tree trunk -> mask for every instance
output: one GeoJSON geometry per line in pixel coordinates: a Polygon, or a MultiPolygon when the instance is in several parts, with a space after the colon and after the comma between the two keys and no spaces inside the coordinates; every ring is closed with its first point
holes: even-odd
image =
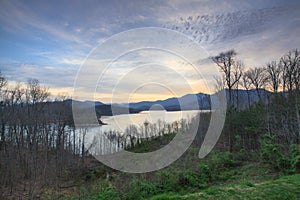
{"type": "Polygon", "coordinates": [[[295,100],[296,117],[298,130],[297,143],[298,144],[299,144],[300,136],[300,119],[299,112],[298,97],[298,91],[296,91],[295,100]]]}

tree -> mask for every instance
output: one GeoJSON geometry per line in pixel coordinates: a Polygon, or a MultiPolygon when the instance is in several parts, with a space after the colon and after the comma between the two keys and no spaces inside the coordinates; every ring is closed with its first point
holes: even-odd
{"type": "Polygon", "coordinates": [[[79,161],[85,154],[83,153],[84,135],[78,143],[78,136],[75,132],[70,105],[61,98],[60,101],[52,102],[47,101],[50,94],[47,89],[41,86],[38,80],[34,79],[30,79],[26,84],[16,83],[15,86],[11,85],[4,75],[0,73],[0,167],[0,199],[3,192],[9,190],[11,194],[15,193],[18,185],[26,179],[26,184],[24,188],[28,193],[28,198],[32,199],[35,194],[37,187],[50,184],[57,185],[58,176],[64,176],[63,170],[69,170],[77,167],[80,168],[79,161]],[[40,184],[36,184],[38,179],[40,184]]]}
{"type": "Polygon", "coordinates": [[[297,49],[290,51],[281,58],[280,60],[283,70],[283,84],[284,92],[286,88],[289,92],[291,92],[294,90],[299,90],[300,78],[300,65],[299,67],[300,61],[300,51],[297,49]]]}
{"type": "Polygon", "coordinates": [[[5,77],[1,72],[0,70],[0,90],[7,85],[7,81],[5,77]]]}
{"type": "Polygon", "coordinates": [[[283,88],[284,92],[287,89],[289,93],[290,101],[294,101],[294,106],[296,117],[298,132],[298,140],[300,140],[300,116],[299,111],[298,98],[300,90],[300,51],[297,49],[290,51],[280,59],[281,64],[282,62],[283,70],[283,88]]]}
{"type": "Polygon", "coordinates": [[[248,104],[248,108],[250,108],[251,102],[250,95],[249,91],[251,87],[251,81],[249,77],[248,78],[247,74],[244,73],[241,78],[241,82],[240,83],[243,88],[246,89],[247,95],[248,104]]]}
{"type": "Polygon", "coordinates": [[[239,79],[241,76],[239,69],[239,64],[235,64],[235,62],[234,57],[238,54],[234,51],[236,50],[230,50],[226,52],[222,52],[218,55],[210,58],[217,64],[217,65],[224,76],[224,82],[229,92],[229,105],[233,105],[232,89],[239,80],[239,79]]]}
{"type": "Polygon", "coordinates": [[[27,90],[26,95],[28,102],[34,104],[39,102],[43,102],[47,99],[50,94],[47,90],[47,89],[40,86],[39,80],[35,79],[29,79],[27,83],[27,90]]]}
{"type": "Polygon", "coordinates": [[[247,76],[256,90],[259,98],[261,101],[261,96],[260,89],[265,87],[263,86],[265,86],[267,82],[266,70],[265,68],[261,68],[255,67],[257,68],[252,68],[245,72],[245,76],[247,76]]]}
{"type": "Polygon", "coordinates": [[[5,105],[4,104],[4,91],[1,90],[7,85],[7,81],[5,77],[1,72],[0,70],[0,108],[1,124],[1,133],[0,148],[0,152],[4,146],[5,147],[6,143],[5,145],[5,128],[4,115],[3,110],[5,105]]]}
{"type": "Polygon", "coordinates": [[[219,77],[221,76],[214,76],[215,82],[215,92],[217,92],[221,91],[225,89],[225,83],[224,79],[225,80],[223,76],[219,77]]]}
{"type": "Polygon", "coordinates": [[[277,93],[280,85],[281,83],[282,70],[282,66],[281,64],[277,64],[276,61],[271,61],[273,62],[268,63],[266,68],[267,78],[268,79],[267,83],[270,84],[271,88],[272,88],[273,92],[277,93]]]}
{"type": "Polygon", "coordinates": [[[233,79],[235,83],[235,86],[234,84],[236,91],[236,107],[239,108],[239,90],[240,80],[243,74],[244,66],[243,62],[242,61],[238,61],[234,63],[233,68],[233,78],[235,79],[233,79]]]}

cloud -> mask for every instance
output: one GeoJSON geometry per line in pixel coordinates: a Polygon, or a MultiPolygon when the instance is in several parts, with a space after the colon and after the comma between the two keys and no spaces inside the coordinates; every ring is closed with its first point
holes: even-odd
{"type": "Polygon", "coordinates": [[[51,21],[44,21],[27,7],[19,2],[6,1],[2,4],[1,15],[1,20],[6,26],[3,28],[7,27],[11,30],[16,31],[21,31],[32,35],[32,31],[34,31],[32,28],[43,31],[65,41],[69,41],[73,42],[89,47],[89,45],[81,39],[74,34],[64,30],[56,25],[52,25],[51,21]]]}
{"type": "MultiPolygon", "coordinates": [[[[191,0],[185,1],[177,0],[157,1],[153,0],[127,1],[92,1],[84,2],[75,0],[71,3],[67,1],[13,1],[2,1],[0,10],[1,40],[3,49],[0,53],[1,63],[1,70],[11,79],[17,81],[25,81],[29,78],[37,78],[57,91],[63,88],[67,90],[71,88],[82,63],[91,67],[81,81],[86,93],[91,93],[94,89],[84,88],[91,83],[91,77],[100,72],[97,67],[109,64],[113,54],[116,58],[115,52],[124,52],[131,47],[143,45],[135,35],[128,36],[126,41],[122,44],[117,40],[110,44],[111,48],[104,52],[98,51],[101,55],[90,57],[88,61],[84,60],[92,49],[107,39],[111,40],[113,35],[129,29],[153,26],[166,27],[180,32],[202,45],[208,52],[199,59],[199,52],[194,52],[182,47],[179,42],[171,38],[150,41],[148,46],[156,44],[161,46],[161,50],[141,50],[118,57],[102,79],[102,83],[98,86],[102,91],[100,96],[107,99],[116,82],[123,77],[122,83],[118,89],[121,95],[144,82],[159,81],[163,80],[163,83],[176,86],[179,93],[184,93],[183,88],[180,84],[183,80],[176,75],[180,74],[187,79],[194,90],[205,91],[204,82],[214,84],[209,78],[216,74],[215,66],[199,68],[200,72],[206,76],[198,78],[192,68],[180,58],[163,49],[171,49],[175,52],[188,51],[188,60],[203,65],[207,65],[208,57],[233,48],[238,51],[238,57],[244,61],[247,67],[260,66],[279,57],[291,48],[296,48],[300,46],[299,34],[300,30],[299,11],[299,1],[247,0],[243,1],[227,0],[222,1],[214,0],[191,0]],[[148,63],[153,63],[147,69],[131,71],[148,63]],[[9,49],[9,55],[5,49],[9,49]]],[[[158,95],[154,87],[146,87],[145,91],[139,90],[140,97],[150,98],[149,92],[158,95]]],[[[145,39],[150,35],[144,34],[145,39]]],[[[161,96],[166,95],[161,92],[161,96]]]]}
{"type": "Polygon", "coordinates": [[[66,64],[75,65],[81,65],[83,62],[83,60],[79,59],[70,59],[64,58],[62,61],[62,63],[66,64]]]}
{"type": "MultiPolygon", "coordinates": [[[[76,81],[78,82],[76,93],[81,94],[77,98],[82,99],[87,98],[96,91],[95,95],[98,96],[104,95],[106,97],[110,95],[126,101],[129,97],[137,93],[141,96],[151,95],[156,96],[159,90],[152,85],[158,86],[163,89],[167,88],[175,92],[175,96],[181,96],[188,93],[207,92],[212,92],[205,86],[212,83],[206,81],[202,75],[209,73],[209,69],[214,69],[206,66],[212,63],[207,61],[199,64],[199,68],[200,74],[189,62],[179,55],[168,51],[151,48],[143,48],[134,50],[114,59],[114,55],[102,53],[100,52],[114,52],[117,50],[125,51],[124,47],[131,49],[131,47],[142,45],[142,44],[135,43],[119,43],[119,45],[107,45],[107,49],[100,46],[86,61],[82,66],[76,81]],[[205,66],[205,71],[200,67],[205,66]]],[[[158,42],[168,50],[170,45],[178,47],[175,40],[171,44],[157,38],[158,42]]],[[[190,52],[185,54],[193,55],[195,53],[193,48],[190,48],[190,52]]]]}
{"type": "Polygon", "coordinates": [[[230,40],[235,40],[240,38],[244,36],[256,34],[262,32],[266,30],[278,22],[283,16],[287,21],[289,18],[291,16],[286,14],[296,10],[293,8],[287,8],[278,7],[274,8],[270,8],[254,10],[240,11],[224,13],[215,14],[211,15],[190,15],[184,19],[182,16],[173,21],[170,22],[165,26],[171,29],[181,32],[193,38],[197,42],[205,46],[210,45],[214,45],[218,43],[222,43],[226,42],[230,40]]]}
{"type": "Polygon", "coordinates": [[[65,67],[59,66],[54,66],[40,65],[42,66],[37,65],[23,64],[13,63],[15,64],[7,63],[2,63],[1,66],[2,66],[0,70],[1,70],[3,74],[5,74],[8,80],[12,80],[18,82],[27,82],[28,79],[38,79],[41,83],[46,85],[52,88],[69,87],[73,87],[74,81],[74,79],[76,76],[77,69],[64,66],[65,67]]]}

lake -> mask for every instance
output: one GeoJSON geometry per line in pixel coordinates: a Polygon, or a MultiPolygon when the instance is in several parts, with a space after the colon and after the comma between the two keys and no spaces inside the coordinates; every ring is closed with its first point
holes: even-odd
{"type": "Polygon", "coordinates": [[[135,114],[124,114],[112,116],[102,116],[101,119],[103,122],[108,124],[100,127],[91,127],[85,130],[87,131],[85,145],[91,154],[95,155],[98,154],[109,154],[114,152],[119,151],[129,146],[133,146],[143,138],[147,138],[160,135],[171,133],[176,133],[180,130],[184,130],[188,125],[189,121],[200,112],[209,112],[209,110],[201,110],[173,111],[150,110],[152,111],[145,111],[135,114]]]}
{"type": "Polygon", "coordinates": [[[124,132],[126,128],[130,125],[133,125],[138,127],[143,126],[145,121],[146,121],[150,124],[156,124],[160,122],[163,123],[163,122],[168,124],[176,121],[180,121],[183,119],[188,121],[198,113],[201,112],[208,112],[206,111],[193,110],[183,111],[160,111],[162,110],[156,111],[153,110],[149,111],[143,111],[139,113],[135,114],[124,114],[112,116],[105,116],[101,117],[101,120],[105,123],[107,123],[107,125],[102,126],[101,129],[103,131],[118,130],[116,131],[124,132]]]}

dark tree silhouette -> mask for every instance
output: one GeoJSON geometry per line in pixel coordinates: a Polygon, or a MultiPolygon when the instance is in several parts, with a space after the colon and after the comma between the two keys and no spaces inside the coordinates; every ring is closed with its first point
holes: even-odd
{"type": "Polygon", "coordinates": [[[223,75],[224,83],[228,90],[229,94],[229,105],[233,106],[233,97],[232,90],[234,87],[239,81],[241,77],[242,73],[242,66],[241,62],[236,62],[234,58],[237,54],[235,50],[230,50],[226,52],[222,52],[218,55],[210,58],[217,64],[217,65],[222,73],[223,75]]]}

